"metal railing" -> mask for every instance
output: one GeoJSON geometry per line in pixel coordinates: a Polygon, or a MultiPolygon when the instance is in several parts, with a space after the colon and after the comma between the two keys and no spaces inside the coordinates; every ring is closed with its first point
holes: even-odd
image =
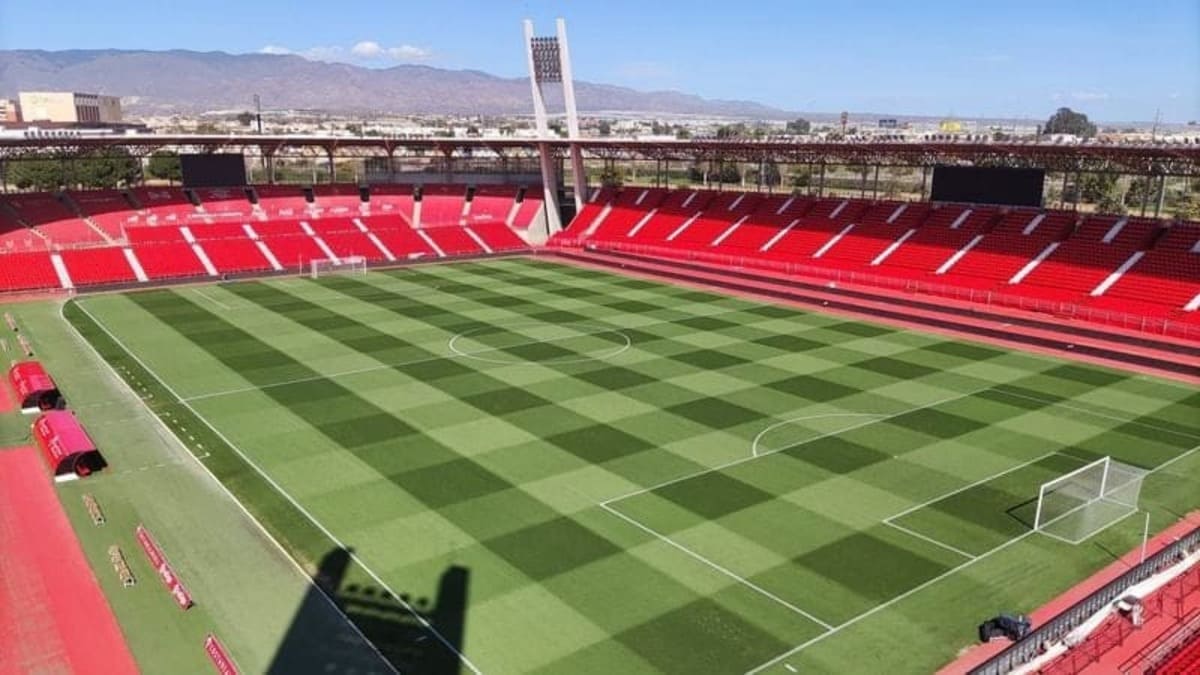
{"type": "Polygon", "coordinates": [[[1200,548],[1200,527],[1197,527],[1112,581],[1032,631],[1024,638],[969,672],[969,675],[1004,675],[1031,661],[1045,652],[1046,646],[1059,642],[1090,618],[1120,598],[1132,587],[1169,568],[1200,548]]]}
{"type": "Polygon", "coordinates": [[[591,250],[620,252],[705,263],[725,267],[767,271],[777,273],[898,290],[909,294],[941,297],[979,305],[1010,308],[1047,314],[1063,319],[1092,322],[1144,333],[1200,340],[1200,326],[1160,317],[1153,317],[1091,307],[1070,302],[1041,299],[1015,294],[863,272],[791,262],[637,243],[562,238],[554,240],[553,245],[563,247],[585,247],[591,250]]]}

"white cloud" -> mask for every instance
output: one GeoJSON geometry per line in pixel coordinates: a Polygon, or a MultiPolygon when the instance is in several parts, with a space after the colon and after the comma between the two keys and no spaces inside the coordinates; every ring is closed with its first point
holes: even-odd
{"type": "Polygon", "coordinates": [[[423,61],[432,57],[432,51],[427,48],[406,44],[388,47],[371,40],[362,40],[348,48],[336,45],[316,46],[300,49],[294,49],[283,46],[271,44],[261,48],[258,53],[278,55],[294,54],[313,61],[349,63],[363,65],[378,65],[383,62],[402,62],[423,61]]]}
{"type": "Polygon", "coordinates": [[[404,44],[399,46],[389,48],[387,52],[390,57],[397,61],[413,61],[429,59],[433,53],[428,49],[416,46],[404,44]]]}
{"type": "Polygon", "coordinates": [[[354,45],[351,51],[354,55],[366,58],[375,58],[382,54],[384,50],[379,43],[372,41],[361,41],[354,45]]]}

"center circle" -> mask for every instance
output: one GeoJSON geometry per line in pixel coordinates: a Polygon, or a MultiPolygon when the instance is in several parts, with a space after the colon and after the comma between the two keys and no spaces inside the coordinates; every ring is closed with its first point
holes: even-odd
{"type": "Polygon", "coordinates": [[[600,324],[580,323],[556,324],[530,321],[495,325],[486,325],[457,334],[448,341],[448,348],[454,355],[487,363],[506,365],[553,365],[588,362],[609,359],[629,350],[633,342],[624,331],[600,324]]]}

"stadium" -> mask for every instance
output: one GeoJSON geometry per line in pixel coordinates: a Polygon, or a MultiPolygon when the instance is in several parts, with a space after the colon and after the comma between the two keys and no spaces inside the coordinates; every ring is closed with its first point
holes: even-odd
{"type": "Polygon", "coordinates": [[[48,155],[61,161],[62,189],[0,191],[0,345],[6,362],[0,402],[0,674],[57,672],[382,673],[1197,673],[1200,662],[1200,224],[1162,211],[1166,182],[1200,177],[1200,144],[1019,141],[989,138],[647,139],[581,135],[564,23],[546,36],[524,25],[535,138],[417,138],[276,134],[20,134],[0,137],[5,169],[48,155]],[[140,180],[109,190],[72,188],[67,172],[110,153],[144,162],[165,151],[179,157],[180,184],[140,180]],[[1112,173],[1144,182],[1140,213],[1112,213],[1044,200],[1053,175],[1066,184],[1112,173]],[[319,181],[285,182],[275,172],[300,156],[325,169],[319,181]],[[879,174],[901,168],[912,180],[911,199],[886,195],[879,174]],[[758,184],[707,182],[728,163],[757,169],[758,184]],[[765,179],[767,167],[802,167],[812,181],[791,188],[765,179]],[[856,167],[857,184],[834,189],[833,167],[856,167]],[[680,166],[704,173],[703,185],[678,181],[680,166]],[[338,180],[342,161],[364,167],[354,181],[338,180]],[[621,165],[641,167],[639,180],[612,180],[621,165]],[[560,106],[565,133],[549,133],[560,106]]]}

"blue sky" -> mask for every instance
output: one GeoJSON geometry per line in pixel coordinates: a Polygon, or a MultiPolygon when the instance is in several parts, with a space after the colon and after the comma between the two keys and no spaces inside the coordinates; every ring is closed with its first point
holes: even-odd
{"type": "Polygon", "coordinates": [[[1165,121],[1200,120],[1200,3],[1196,0],[1113,1],[1105,0],[975,2],[971,0],[910,0],[903,2],[768,0],[745,2],[590,0],[477,0],[317,2],[278,0],[105,0],[58,0],[50,5],[29,0],[0,0],[0,48],[177,48],[238,52],[279,51],[382,68],[402,62],[482,70],[505,76],[524,75],[519,20],[533,17],[541,33],[551,33],[556,15],[567,19],[576,78],[646,89],[676,89],[713,98],[751,99],[790,110],[1045,118],[1058,106],[1070,106],[1100,120],[1150,120],[1159,108],[1165,121]]]}

